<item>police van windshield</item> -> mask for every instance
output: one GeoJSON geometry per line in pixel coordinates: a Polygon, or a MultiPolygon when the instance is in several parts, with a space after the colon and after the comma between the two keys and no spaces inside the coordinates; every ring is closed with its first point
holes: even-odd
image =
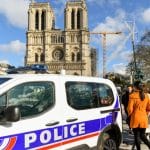
{"type": "Polygon", "coordinates": [[[0,85],[7,81],[11,79],[12,78],[0,78],[0,85]]]}

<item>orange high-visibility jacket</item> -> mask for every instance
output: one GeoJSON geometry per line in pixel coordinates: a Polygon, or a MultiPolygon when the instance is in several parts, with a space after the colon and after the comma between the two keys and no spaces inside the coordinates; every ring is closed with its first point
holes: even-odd
{"type": "Polygon", "coordinates": [[[142,100],[140,100],[139,91],[136,91],[131,94],[130,93],[128,106],[127,108],[128,114],[130,117],[130,128],[138,128],[136,127],[143,128],[147,128],[148,126],[148,117],[147,112],[150,111],[150,101],[147,94],[145,94],[145,98],[142,102],[142,100]]]}

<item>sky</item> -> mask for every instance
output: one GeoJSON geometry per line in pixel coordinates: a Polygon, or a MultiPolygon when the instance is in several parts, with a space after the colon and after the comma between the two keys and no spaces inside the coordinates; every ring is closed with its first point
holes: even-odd
{"type": "MultiPolygon", "coordinates": [[[[88,26],[90,32],[108,32],[106,33],[115,32],[122,32],[118,35],[114,34],[106,34],[106,72],[114,72],[122,74],[125,74],[126,67],[132,58],[133,51],[131,42],[133,38],[135,45],[139,43],[140,39],[146,31],[150,30],[150,0],[86,0],[87,7],[88,13],[88,26]]],[[[24,66],[24,60],[26,49],[26,35],[28,20],[27,12],[29,7],[30,0],[0,0],[0,63],[7,63],[16,67],[20,66],[24,66]]],[[[64,29],[64,10],[67,0],[34,0],[40,2],[49,2],[53,9],[55,13],[56,21],[56,28],[64,29]]],[[[103,34],[93,35],[91,33],[90,40],[90,46],[96,48],[98,53],[97,60],[97,65],[98,73],[101,74],[103,67],[103,44],[102,42],[103,38],[103,34]]]]}

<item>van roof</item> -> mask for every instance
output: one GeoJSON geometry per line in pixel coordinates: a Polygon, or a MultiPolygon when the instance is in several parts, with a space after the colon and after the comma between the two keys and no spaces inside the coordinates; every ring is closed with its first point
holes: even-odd
{"type": "Polygon", "coordinates": [[[92,78],[90,79],[95,78],[105,80],[109,80],[107,79],[106,79],[98,77],[87,76],[83,76],[69,75],[54,74],[8,74],[4,75],[1,75],[0,78],[13,78],[28,77],[54,77],[52,76],[58,77],[62,76],[68,78],[68,77],[71,78],[69,77],[74,78],[92,78]]]}
{"type": "Polygon", "coordinates": [[[45,79],[47,80],[49,78],[62,78],[67,81],[74,81],[72,80],[78,81],[93,82],[99,82],[101,81],[103,83],[113,84],[113,82],[111,80],[98,77],[84,76],[67,75],[55,74],[8,74],[6,75],[2,75],[1,74],[0,79],[3,78],[9,78],[10,80],[9,79],[8,83],[11,79],[14,80],[26,79],[28,82],[31,78],[33,81],[34,77],[36,79],[44,80],[45,79]]]}

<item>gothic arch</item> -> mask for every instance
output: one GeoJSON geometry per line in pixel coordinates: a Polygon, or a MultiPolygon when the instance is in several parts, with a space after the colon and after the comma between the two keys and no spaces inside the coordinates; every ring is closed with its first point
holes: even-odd
{"type": "Polygon", "coordinates": [[[42,53],[42,49],[41,48],[37,48],[37,52],[38,54],[42,53]]]}
{"type": "Polygon", "coordinates": [[[71,59],[74,63],[75,59],[75,55],[72,51],[71,58],[71,59]]]}
{"type": "Polygon", "coordinates": [[[35,54],[35,61],[37,64],[39,57],[37,53],[35,53],[35,54]]]}
{"type": "Polygon", "coordinates": [[[77,54],[77,61],[81,61],[81,53],[79,51],[77,54]]]}
{"type": "Polygon", "coordinates": [[[64,43],[64,38],[65,37],[61,36],[61,43],[64,43]]]}
{"type": "Polygon", "coordinates": [[[39,13],[37,9],[35,16],[35,29],[38,30],[39,30],[39,13]]]}
{"type": "Polygon", "coordinates": [[[42,11],[41,20],[41,29],[44,30],[45,30],[46,26],[46,11],[44,10],[42,11]]]}
{"type": "Polygon", "coordinates": [[[45,61],[45,57],[44,53],[41,53],[40,57],[40,61],[43,62],[45,61]]]}
{"type": "Polygon", "coordinates": [[[82,14],[82,10],[80,9],[78,9],[77,12],[77,29],[80,29],[81,27],[81,19],[82,15],[80,14],[82,14]]]}
{"type": "Polygon", "coordinates": [[[71,28],[74,29],[75,29],[75,11],[76,10],[72,9],[71,16],[71,28]]]}
{"type": "Polygon", "coordinates": [[[76,52],[80,50],[79,49],[78,47],[74,47],[74,51],[76,52]]]}

